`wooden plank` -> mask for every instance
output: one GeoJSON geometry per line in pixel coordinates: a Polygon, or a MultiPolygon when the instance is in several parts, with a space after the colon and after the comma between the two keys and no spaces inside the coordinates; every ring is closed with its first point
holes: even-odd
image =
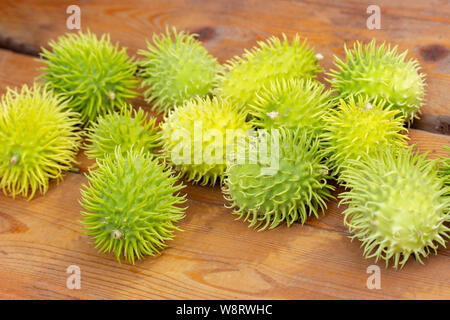
{"type": "Polygon", "coordinates": [[[408,133],[410,139],[409,144],[415,144],[415,149],[422,152],[429,152],[429,158],[450,157],[450,152],[441,148],[444,146],[450,146],[450,136],[431,133],[420,130],[410,129],[408,133]]]}
{"type": "MultiPolygon", "coordinates": [[[[343,57],[343,43],[352,43],[355,39],[367,41],[373,38],[399,45],[400,50],[409,50],[409,56],[418,59],[427,77],[427,96],[422,111],[422,119],[415,122],[414,127],[441,133],[449,133],[450,113],[446,95],[450,82],[449,36],[450,32],[450,6],[438,0],[428,1],[378,1],[382,16],[382,27],[379,31],[366,29],[367,8],[373,2],[351,0],[335,2],[323,1],[244,1],[238,0],[216,1],[179,0],[170,2],[159,0],[132,0],[128,1],[112,0],[106,5],[101,1],[89,1],[80,3],[82,18],[82,28],[88,28],[97,33],[110,33],[113,39],[128,47],[131,54],[135,54],[138,48],[145,48],[145,39],[150,39],[153,32],[161,32],[166,24],[198,33],[207,48],[222,62],[235,55],[241,54],[243,49],[252,47],[258,40],[262,40],[273,34],[278,36],[284,33],[291,37],[297,32],[304,37],[326,58],[320,63],[327,71],[332,67],[333,54],[343,57]]],[[[37,55],[41,46],[46,46],[48,41],[68,31],[66,25],[66,9],[74,1],[28,1],[26,5],[14,0],[5,0],[0,8],[0,46],[27,53],[37,55]]]]}

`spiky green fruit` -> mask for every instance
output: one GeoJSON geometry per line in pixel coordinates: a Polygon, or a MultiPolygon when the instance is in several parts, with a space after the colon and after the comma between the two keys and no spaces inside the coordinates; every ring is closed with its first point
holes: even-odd
{"type": "Polygon", "coordinates": [[[314,51],[306,44],[306,40],[301,41],[297,33],[290,45],[285,35],[283,33],[283,40],[273,36],[265,42],[258,42],[258,45],[249,51],[246,50],[242,57],[236,57],[227,62],[225,68],[219,75],[217,92],[219,96],[225,97],[229,97],[233,103],[241,106],[245,109],[250,105],[255,105],[258,92],[264,87],[268,88],[270,85],[270,81],[295,78],[314,78],[318,72],[322,72],[322,68],[317,63],[319,58],[314,55],[314,51]]]}
{"type": "Polygon", "coordinates": [[[174,27],[171,32],[168,28],[165,34],[158,35],[154,34],[152,39],[153,45],[147,42],[147,50],[140,50],[137,52],[145,57],[139,62],[142,69],[140,74],[143,79],[142,87],[148,87],[144,93],[145,98],[148,103],[152,103],[154,110],[165,113],[177,106],[182,105],[184,101],[197,96],[203,97],[209,95],[215,86],[215,80],[219,65],[216,59],[209,54],[199,41],[195,39],[195,34],[189,34],[182,31],[178,33],[174,27]]]}
{"type": "Polygon", "coordinates": [[[68,106],[80,114],[83,123],[88,124],[95,121],[99,115],[104,115],[124,106],[126,100],[138,95],[134,90],[137,86],[137,80],[134,76],[138,66],[128,56],[125,49],[111,43],[109,35],[102,35],[99,40],[96,35],[89,32],[84,33],[80,31],[78,34],[68,33],[49,43],[51,51],[42,47],[42,61],[45,65],[42,77],[45,81],[55,92],[60,94],[67,99],[68,106]]]}
{"type": "Polygon", "coordinates": [[[154,256],[167,246],[166,242],[174,237],[174,231],[180,229],[174,224],[184,217],[185,208],[179,206],[185,202],[185,195],[180,196],[177,192],[185,186],[177,183],[177,176],[175,176],[149,154],[142,151],[128,150],[124,155],[118,146],[113,154],[107,154],[103,160],[99,160],[97,169],[90,171],[88,178],[88,184],[84,186],[81,192],[82,198],[80,203],[84,209],[82,222],[87,234],[95,238],[95,246],[101,253],[113,251],[119,262],[122,255],[128,261],[134,264],[136,259],[141,259],[146,255],[154,256]]]}
{"type": "Polygon", "coordinates": [[[144,152],[153,153],[154,149],[160,146],[158,127],[156,125],[156,118],[152,117],[148,119],[145,113],[140,107],[138,111],[129,106],[123,108],[120,112],[114,112],[99,118],[97,122],[87,129],[88,132],[87,137],[86,153],[89,158],[103,159],[107,153],[114,153],[116,147],[121,146],[122,153],[124,154],[133,147],[137,150],[143,149],[144,152]]]}
{"type": "Polygon", "coordinates": [[[227,157],[228,148],[235,150],[237,145],[234,141],[245,137],[251,128],[250,124],[246,122],[246,116],[227,100],[206,97],[202,98],[198,97],[188,101],[182,106],[178,107],[170,112],[161,127],[161,133],[163,145],[162,150],[164,157],[172,163],[175,169],[183,173],[187,180],[204,185],[209,183],[213,185],[217,180],[221,181],[228,162],[227,157]]]}
{"type": "Polygon", "coordinates": [[[384,259],[387,267],[391,259],[395,268],[402,267],[410,256],[414,256],[422,264],[422,257],[427,257],[432,250],[436,251],[439,243],[445,247],[445,241],[449,236],[450,229],[443,224],[450,221],[450,197],[444,195],[449,192],[449,187],[443,187],[443,179],[438,177],[438,169],[436,160],[427,160],[425,154],[419,155],[409,147],[396,150],[388,148],[360,161],[351,160],[347,166],[342,177],[350,191],[341,194],[343,203],[349,205],[345,212],[345,222],[354,238],[358,238],[364,247],[364,254],[366,258],[384,259]]]}
{"type": "Polygon", "coordinates": [[[44,195],[48,189],[50,179],[60,180],[64,171],[68,170],[73,166],[81,139],[77,126],[79,125],[78,114],[67,110],[66,104],[62,99],[46,88],[35,84],[32,88],[25,85],[18,91],[8,88],[6,94],[2,96],[0,108],[0,187],[5,194],[28,196],[30,200],[38,191],[44,195]]]}
{"type": "Polygon", "coordinates": [[[334,90],[338,94],[338,98],[346,99],[350,96],[357,94],[367,95],[372,99],[383,99],[388,101],[388,105],[392,104],[393,108],[401,111],[406,121],[410,122],[417,116],[424,97],[424,74],[420,73],[420,67],[417,61],[413,59],[406,60],[407,51],[400,54],[397,53],[397,46],[393,47],[384,43],[378,46],[376,45],[376,41],[372,40],[369,44],[365,45],[359,42],[355,43],[353,49],[348,49],[345,47],[346,58],[345,62],[335,57],[337,70],[332,70],[328,75],[334,78],[329,80],[334,90]]]}
{"type": "Polygon", "coordinates": [[[268,87],[264,87],[256,94],[255,103],[249,106],[250,112],[254,118],[254,122],[257,126],[268,129],[272,128],[284,127],[294,129],[299,126],[306,129],[313,134],[318,135],[323,133],[325,126],[324,115],[328,112],[332,105],[330,95],[330,91],[324,89],[324,85],[312,79],[297,79],[293,78],[288,80],[284,79],[269,82],[268,87]]]}
{"type": "Polygon", "coordinates": [[[268,159],[264,160],[260,147],[250,147],[244,158],[229,166],[226,172],[223,191],[227,200],[231,202],[230,208],[234,209],[233,213],[239,216],[238,219],[251,222],[249,226],[263,230],[267,228],[272,229],[285,221],[288,227],[294,222],[298,221],[303,224],[310,215],[319,216],[319,212],[326,208],[326,201],[333,196],[329,192],[335,188],[327,183],[328,170],[320,151],[318,138],[311,135],[305,130],[298,130],[280,129],[269,134],[266,141],[260,139],[260,143],[269,143],[267,155],[268,159]],[[261,161],[251,161],[252,158],[256,159],[255,152],[261,161]],[[279,135],[279,140],[273,138],[277,131],[279,135]]]}
{"type": "Polygon", "coordinates": [[[339,174],[342,168],[348,160],[358,160],[366,154],[370,155],[391,145],[400,146],[406,146],[407,136],[401,133],[407,131],[403,126],[403,118],[398,110],[395,110],[383,100],[372,100],[367,97],[358,96],[355,101],[352,95],[346,103],[343,99],[336,109],[332,109],[324,118],[327,124],[327,131],[322,135],[325,151],[329,159],[331,168],[334,174],[339,174]]]}

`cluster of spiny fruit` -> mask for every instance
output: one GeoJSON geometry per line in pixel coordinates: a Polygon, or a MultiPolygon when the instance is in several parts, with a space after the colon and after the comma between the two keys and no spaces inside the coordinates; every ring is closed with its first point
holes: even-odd
{"type": "MultiPolygon", "coordinates": [[[[146,50],[138,50],[139,59],[132,58],[106,35],[99,37],[88,31],[63,35],[42,51],[43,72],[37,85],[7,91],[0,104],[0,185],[6,194],[33,197],[36,192],[46,193],[51,179],[61,179],[63,173],[74,165],[77,151],[81,146],[96,163],[89,171],[88,182],[81,191],[82,219],[85,229],[101,252],[114,252],[118,260],[123,257],[130,262],[159,253],[178,230],[177,222],[184,217],[186,196],[179,192],[184,187],[180,179],[201,184],[220,184],[232,212],[258,230],[271,229],[281,224],[303,223],[311,216],[319,217],[332,195],[334,179],[347,190],[339,196],[346,205],[344,221],[353,235],[364,243],[364,256],[391,261],[394,267],[402,267],[412,254],[419,261],[449,237],[449,179],[450,159],[431,160],[407,147],[407,127],[418,115],[424,94],[424,75],[420,73],[418,63],[386,44],[356,42],[352,48],[345,48],[345,61],[335,57],[336,70],[328,72],[329,90],[314,78],[323,71],[317,62],[324,57],[318,54],[297,35],[292,39],[272,37],[221,66],[192,34],[168,28],[165,33],[153,37],[146,50]],[[260,161],[230,162],[223,151],[233,142],[226,138],[226,130],[236,130],[246,138],[252,128],[265,129],[269,137],[275,129],[279,130],[278,169],[270,175],[260,174],[267,164],[260,161]],[[215,129],[220,139],[201,139],[200,152],[210,150],[224,157],[211,162],[174,162],[171,156],[180,147],[181,132],[193,137],[199,120],[202,132],[215,129]],[[164,120],[158,125],[155,118],[127,103],[136,96],[138,85],[145,89],[142,94],[154,110],[164,114],[164,120]]],[[[197,153],[189,149],[188,158],[195,157],[197,153]]]]}

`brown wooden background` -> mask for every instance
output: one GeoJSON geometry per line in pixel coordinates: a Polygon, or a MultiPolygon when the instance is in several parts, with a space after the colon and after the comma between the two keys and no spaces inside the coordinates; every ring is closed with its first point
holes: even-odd
{"type": "MultiPolygon", "coordinates": [[[[53,185],[45,196],[39,196],[29,202],[0,196],[0,299],[56,299],[63,298],[112,299],[300,299],[308,298],[353,299],[450,298],[450,251],[442,247],[422,265],[412,260],[401,270],[385,269],[381,262],[381,290],[368,290],[366,268],[375,261],[362,259],[358,241],[350,242],[336,202],[331,202],[325,215],[320,219],[312,219],[304,226],[282,227],[266,232],[255,232],[239,221],[226,209],[219,189],[189,185],[185,190],[189,197],[187,216],[180,225],[183,229],[161,256],[147,259],[134,266],[117,263],[112,255],[99,255],[91,245],[89,238],[80,232],[79,188],[87,181],[83,174],[90,163],[80,154],[81,174],[69,173],[58,186],[53,185]],[[81,269],[81,290],[66,289],[66,267],[77,264],[81,269]]],[[[129,48],[128,52],[133,56],[154,33],[162,31],[167,24],[199,34],[199,38],[213,55],[223,62],[269,36],[285,33],[290,37],[298,32],[325,57],[320,63],[327,71],[331,66],[334,53],[342,57],[344,43],[375,38],[398,44],[401,50],[409,49],[409,56],[419,60],[427,77],[427,95],[421,119],[415,122],[408,135],[421,151],[430,151],[430,156],[445,155],[441,145],[450,145],[450,108],[448,104],[450,84],[450,6],[448,1],[375,1],[381,7],[381,30],[366,29],[367,8],[374,1],[293,1],[199,0],[181,1],[145,0],[27,1],[3,0],[0,8],[0,94],[6,87],[32,83],[42,64],[36,59],[42,46],[46,46],[48,41],[66,32],[67,6],[77,3],[81,8],[81,26],[98,34],[110,33],[113,40],[129,48]]],[[[140,97],[133,104],[148,108],[140,97]]]]}

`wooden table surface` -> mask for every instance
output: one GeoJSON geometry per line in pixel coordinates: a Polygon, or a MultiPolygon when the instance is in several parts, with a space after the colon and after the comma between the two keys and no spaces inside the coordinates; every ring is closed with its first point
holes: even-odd
{"type": "MultiPolygon", "coordinates": [[[[327,212],[319,219],[310,219],[305,225],[281,226],[272,231],[256,232],[234,217],[224,206],[225,202],[218,187],[213,188],[187,185],[188,205],[187,217],[179,224],[182,229],[162,255],[139,262],[135,266],[119,264],[111,254],[98,254],[89,237],[80,232],[80,188],[87,180],[84,174],[90,162],[80,153],[79,158],[81,173],[68,173],[59,185],[53,184],[47,194],[28,201],[0,196],[0,298],[9,299],[301,299],[309,298],[342,299],[450,299],[450,251],[442,247],[421,265],[411,259],[402,270],[385,269],[383,263],[378,263],[381,269],[381,289],[369,290],[366,285],[368,268],[375,261],[363,259],[359,241],[349,241],[349,233],[343,225],[342,207],[338,208],[336,201],[329,202],[327,212]],[[66,288],[67,269],[71,265],[78,265],[81,271],[81,290],[66,288]]],[[[408,134],[420,151],[430,151],[430,156],[446,155],[441,145],[450,145],[450,109],[448,105],[450,84],[450,6],[448,0],[415,1],[376,1],[381,9],[381,30],[366,29],[367,7],[374,1],[301,1],[191,0],[181,1],[145,0],[27,1],[3,0],[0,6],[0,94],[4,93],[7,87],[32,83],[42,64],[36,59],[42,46],[47,46],[48,41],[66,32],[67,6],[78,3],[81,9],[81,27],[99,34],[110,33],[113,40],[127,47],[129,54],[135,55],[138,48],[143,48],[153,32],[161,32],[167,24],[196,33],[210,52],[223,62],[271,35],[285,34],[290,38],[297,32],[308,40],[325,58],[319,63],[327,70],[332,66],[333,54],[343,57],[343,44],[375,38],[397,44],[401,50],[409,50],[408,56],[418,59],[427,77],[427,94],[420,121],[416,121],[408,134]]],[[[149,109],[142,98],[134,99],[134,104],[149,109]]]]}

